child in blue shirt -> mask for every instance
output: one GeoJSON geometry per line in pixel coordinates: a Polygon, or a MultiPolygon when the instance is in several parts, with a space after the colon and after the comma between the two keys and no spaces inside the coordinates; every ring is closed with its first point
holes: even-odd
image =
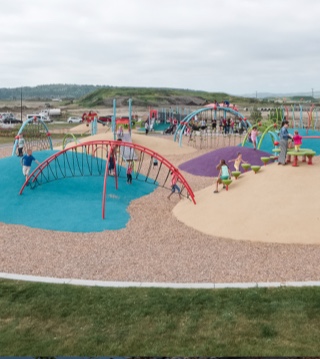
{"type": "Polygon", "coordinates": [[[25,175],[26,181],[27,181],[30,171],[32,162],[35,161],[39,166],[40,162],[36,160],[34,156],[32,154],[32,150],[30,149],[28,149],[26,154],[21,158],[22,170],[24,177],[25,175]]]}
{"type": "Polygon", "coordinates": [[[222,180],[231,178],[231,172],[225,161],[226,160],[221,160],[220,163],[219,168],[220,166],[220,170],[217,181],[216,182],[216,189],[214,192],[214,193],[218,193],[218,185],[222,183],[222,180]]]}

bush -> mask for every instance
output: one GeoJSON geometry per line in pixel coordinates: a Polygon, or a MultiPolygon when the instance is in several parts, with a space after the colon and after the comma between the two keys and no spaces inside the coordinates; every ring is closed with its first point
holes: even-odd
{"type": "Polygon", "coordinates": [[[253,108],[253,109],[250,114],[250,119],[252,122],[253,123],[257,122],[262,120],[262,115],[260,109],[259,111],[255,105],[253,108]]]}
{"type": "Polygon", "coordinates": [[[16,134],[17,136],[18,130],[14,128],[13,128],[0,128],[0,137],[10,137],[15,138],[16,134]]]}

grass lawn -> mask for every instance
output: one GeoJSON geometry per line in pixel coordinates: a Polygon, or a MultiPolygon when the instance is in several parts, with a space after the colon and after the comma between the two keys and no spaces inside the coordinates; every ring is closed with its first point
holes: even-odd
{"type": "Polygon", "coordinates": [[[308,356],[317,356],[320,351],[320,288],[298,288],[198,290],[185,290],[138,288],[124,289],[56,285],[0,280],[0,355],[21,356],[31,355],[96,356],[101,355],[124,356],[308,356]]]}
{"type": "Polygon", "coordinates": [[[5,144],[12,144],[13,146],[14,138],[15,137],[10,137],[0,136],[0,145],[5,144]]]}

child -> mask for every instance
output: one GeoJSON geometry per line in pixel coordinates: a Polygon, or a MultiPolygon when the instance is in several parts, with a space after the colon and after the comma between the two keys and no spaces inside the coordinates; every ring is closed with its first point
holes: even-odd
{"type": "Polygon", "coordinates": [[[32,154],[32,150],[30,149],[28,149],[26,154],[21,158],[22,170],[24,176],[25,176],[27,182],[31,167],[32,161],[35,161],[39,166],[40,164],[40,162],[35,159],[32,154]]]}
{"type": "Polygon", "coordinates": [[[145,134],[148,135],[149,130],[149,126],[148,119],[145,123],[145,134]]]}
{"type": "Polygon", "coordinates": [[[180,199],[182,198],[181,195],[181,190],[179,186],[177,184],[178,180],[178,176],[176,172],[172,171],[171,174],[171,192],[169,196],[167,197],[170,201],[170,198],[175,191],[177,190],[180,199]]]}
{"type": "Polygon", "coordinates": [[[293,141],[294,143],[295,151],[299,151],[302,144],[302,136],[300,136],[298,131],[296,131],[298,130],[294,131],[293,141]]]}
{"type": "MultiPolygon", "coordinates": [[[[115,153],[116,149],[112,149],[110,155],[108,166],[108,171],[109,175],[114,175],[115,173],[115,160],[114,155],[115,157],[114,151],[115,153]]],[[[108,155],[107,156],[108,158],[108,155]]]]}
{"type": "Polygon", "coordinates": [[[123,128],[124,127],[120,126],[117,132],[117,136],[119,140],[121,138],[123,137],[123,128]]]}
{"type": "Polygon", "coordinates": [[[225,160],[221,160],[220,163],[220,170],[217,181],[216,182],[216,189],[214,192],[214,193],[218,193],[218,185],[222,183],[222,180],[231,178],[231,174],[230,170],[226,164],[225,160]]]}
{"type": "Polygon", "coordinates": [[[25,141],[23,137],[23,136],[22,132],[19,136],[18,143],[18,155],[19,157],[23,157],[23,150],[25,143],[25,141]]]}
{"type": "Polygon", "coordinates": [[[251,135],[251,140],[253,144],[254,148],[255,151],[256,149],[257,141],[258,131],[256,127],[255,126],[252,128],[251,135]]]}
{"type": "Polygon", "coordinates": [[[234,162],[234,167],[236,171],[240,171],[240,164],[243,163],[248,163],[248,162],[243,160],[242,158],[242,154],[240,152],[236,155],[238,156],[234,159],[229,160],[228,162],[231,163],[229,162],[234,162]]]}
{"type": "Polygon", "coordinates": [[[153,167],[154,169],[157,165],[158,167],[158,161],[155,157],[153,160],[153,167]]]}
{"type": "Polygon", "coordinates": [[[130,162],[128,164],[127,170],[126,174],[127,172],[127,182],[128,184],[132,184],[132,166],[130,162]]]}
{"type": "Polygon", "coordinates": [[[194,129],[190,128],[189,135],[188,143],[191,141],[193,141],[193,130],[194,129]]]}

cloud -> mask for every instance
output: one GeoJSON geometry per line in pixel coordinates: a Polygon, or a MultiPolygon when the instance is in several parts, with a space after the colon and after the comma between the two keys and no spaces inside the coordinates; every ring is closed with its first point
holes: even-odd
{"type": "Polygon", "coordinates": [[[3,54],[0,58],[0,87],[30,86],[49,83],[84,83],[119,86],[143,86],[187,88],[241,94],[258,90],[271,92],[288,91],[304,91],[314,87],[319,79],[319,69],[320,51],[317,46],[319,42],[320,26],[317,16],[320,12],[320,3],[316,0],[294,1],[278,0],[200,0],[196,2],[192,0],[164,0],[160,2],[145,0],[90,0],[49,0],[45,2],[38,0],[2,0],[0,18],[0,39],[3,54]]]}

